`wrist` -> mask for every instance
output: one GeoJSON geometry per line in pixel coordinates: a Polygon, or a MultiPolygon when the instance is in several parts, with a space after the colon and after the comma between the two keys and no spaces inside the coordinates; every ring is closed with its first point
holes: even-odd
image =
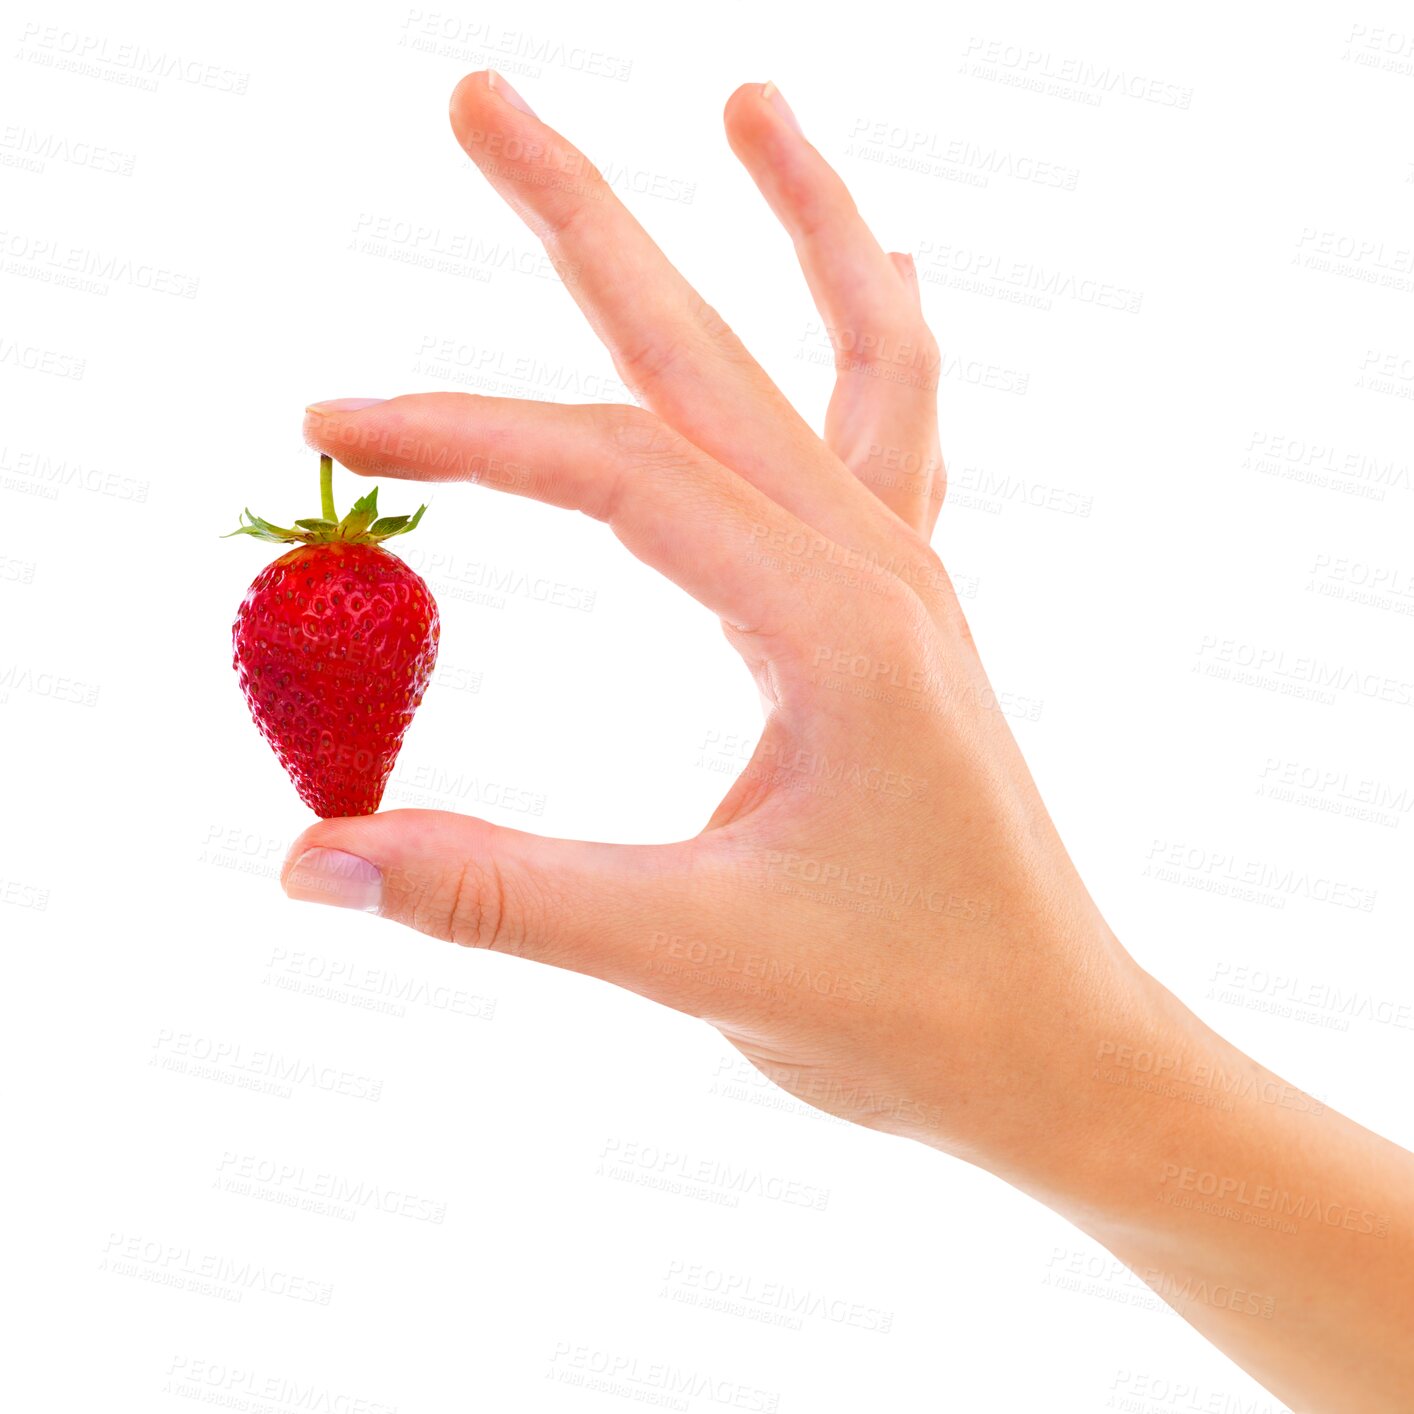
{"type": "Polygon", "coordinates": [[[1320,1113],[1324,1106],[1271,1074],[1230,1045],[1116,946],[1112,964],[1098,981],[1092,974],[1090,1004],[1066,1009],[1049,1043],[1041,1075],[1009,1144],[1000,1145],[984,1164],[999,1176],[1089,1230],[1106,1223],[1143,1224],[1158,1219],[1174,1166],[1183,1167],[1200,1153],[1218,1154],[1235,1133],[1249,1134],[1281,1108],[1293,1113],[1320,1113]]]}
{"type": "Polygon", "coordinates": [[[1116,1251],[1133,1250],[1177,1268],[1206,1248],[1229,1255],[1248,1241],[1270,1246],[1274,1234],[1346,1244],[1352,1234],[1376,1241],[1389,1235],[1414,1166],[1409,1155],[1263,1067],[1221,1037],[1137,965],[1126,989],[1123,1014],[1108,1022],[1075,1028],[1074,1042],[1058,1049],[1058,1085],[1053,1089],[1054,1135],[992,1169],[1116,1251]]]}

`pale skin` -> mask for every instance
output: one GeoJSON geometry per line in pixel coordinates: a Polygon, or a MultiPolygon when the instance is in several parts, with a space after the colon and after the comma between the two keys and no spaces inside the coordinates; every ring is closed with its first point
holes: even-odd
{"type": "Polygon", "coordinates": [[[1200,1331],[1295,1411],[1406,1411],[1414,1407],[1414,1156],[1297,1091],[1225,1042],[1132,959],[1109,929],[1067,855],[991,689],[945,570],[928,543],[945,491],[936,409],[938,347],[924,322],[912,259],[884,251],[773,85],[745,84],[726,105],[727,139],[788,233],[837,355],[837,381],[822,436],[813,431],[572,145],[537,118],[501,77],[478,72],[457,86],[450,113],[461,146],[543,243],[640,406],[572,406],[444,393],[315,404],[306,415],[307,440],[360,474],[478,482],[604,520],[628,549],[713,611],[759,686],[767,718],[756,756],[696,838],[642,848],[541,838],[454,814],[403,810],[316,823],[293,845],[282,879],[291,897],[365,908],[444,940],[507,952],[599,977],[709,1022],[774,1082],[819,1108],[959,1155],[1044,1202],[1110,1249],[1200,1331]],[[847,768],[820,790],[820,763],[847,768]]]}

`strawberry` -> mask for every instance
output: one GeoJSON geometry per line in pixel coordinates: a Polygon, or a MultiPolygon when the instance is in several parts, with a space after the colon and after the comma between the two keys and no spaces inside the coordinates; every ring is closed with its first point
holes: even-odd
{"type": "Polygon", "coordinates": [[[256,724],[291,777],[302,799],[321,817],[370,814],[376,811],[413,714],[421,702],[435,662],[439,635],[439,611],[425,582],[402,560],[381,547],[382,540],[414,530],[426,507],[412,515],[378,518],[375,487],[340,520],[334,511],[331,458],[321,457],[322,517],[298,520],[292,530],[273,525],[246,511],[237,533],[298,546],[260,571],[247,592],[233,625],[234,667],[256,724]]]}

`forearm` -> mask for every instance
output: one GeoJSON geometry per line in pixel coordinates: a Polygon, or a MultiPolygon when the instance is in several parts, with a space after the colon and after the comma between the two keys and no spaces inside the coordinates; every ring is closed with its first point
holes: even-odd
{"type": "Polygon", "coordinates": [[[1305,1095],[1229,1045],[1153,980],[1138,974],[1135,999],[1122,1024],[1080,1036],[1068,1060],[1075,1131],[1058,1170],[1006,1174],[1106,1246],[1193,1325],[1296,1411],[1403,1411],[1414,1408],[1414,1229],[1414,1156],[1305,1095]]]}

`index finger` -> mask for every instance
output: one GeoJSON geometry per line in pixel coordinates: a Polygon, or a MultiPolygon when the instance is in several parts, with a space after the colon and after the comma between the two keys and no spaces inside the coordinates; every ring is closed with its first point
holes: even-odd
{"type": "Polygon", "coordinates": [[[598,404],[568,405],[445,392],[407,395],[383,401],[343,400],[311,405],[306,411],[305,440],[357,473],[431,480],[469,480],[589,515],[606,523],[633,554],[671,579],[728,623],[791,661],[801,661],[822,632],[848,618],[856,593],[830,583],[803,594],[791,570],[831,556],[828,542],[641,408],[598,404]]]}

